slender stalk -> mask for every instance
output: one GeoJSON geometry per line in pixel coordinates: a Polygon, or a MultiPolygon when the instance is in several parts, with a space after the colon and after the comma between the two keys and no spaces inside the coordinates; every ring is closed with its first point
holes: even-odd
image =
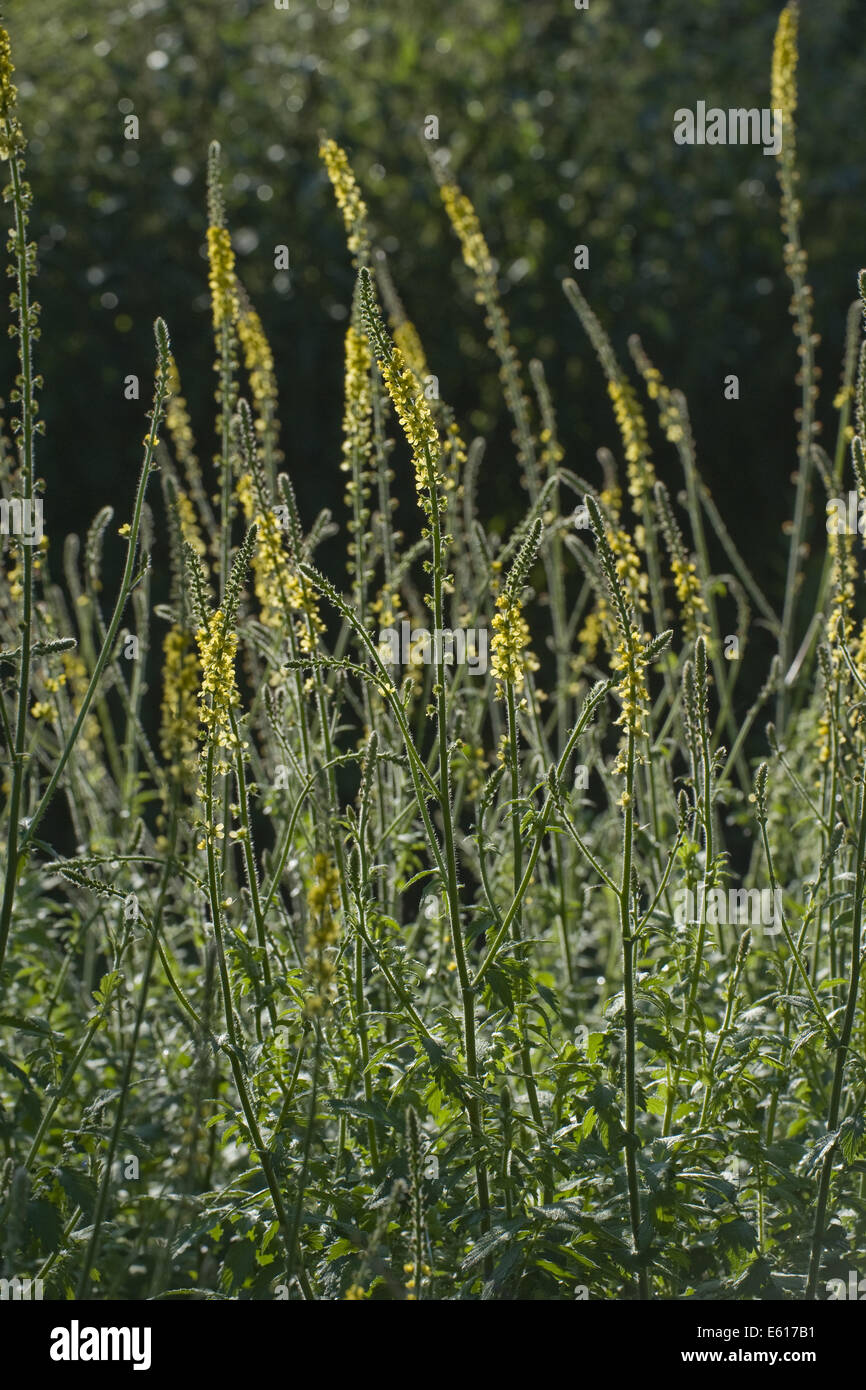
{"type": "MultiPolygon", "coordinates": [[[[38,309],[30,301],[30,280],[34,267],[34,250],[27,242],[30,193],[23,181],[23,165],[19,149],[15,148],[8,119],[3,121],[6,139],[12,146],[10,160],[14,229],[13,239],[16,294],[13,302],[17,312],[17,331],[19,368],[18,387],[20,407],[19,450],[23,496],[23,520],[29,523],[32,518],[34,482],[36,417],[35,386],[32,352],[38,309]]],[[[12,776],[8,812],[9,822],[2,906],[0,910],[0,975],[1,979],[10,929],[15,892],[20,869],[19,824],[25,773],[27,728],[30,701],[34,566],[33,547],[24,538],[21,543],[23,554],[22,594],[20,623],[21,639],[18,675],[18,695],[12,763],[12,776]]]]}
{"type": "MultiPolygon", "coordinates": [[[[635,937],[633,933],[630,907],[634,824],[635,736],[631,727],[628,731],[624,804],[622,871],[619,893],[619,908],[622,954],[624,1009],[625,1063],[624,1148],[630,1219],[634,1252],[638,1255],[641,1223],[641,1210],[637,1161],[638,1136],[636,1130],[636,1055],[634,977],[634,959],[635,937]]],[[[640,1266],[637,1277],[638,1296],[642,1301],[650,1298],[647,1270],[640,1266]]]]}
{"type": "MultiPolygon", "coordinates": [[[[849,985],[842,1025],[837,1043],[832,1084],[827,1116],[827,1134],[833,1136],[838,1127],[845,1071],[855,1021],[861,970],[861,947],[864,895],[866,891],[866,763],[860,781],[855,885],[854,894],[849,985]]],[[[832,1173],[838,1141],[834,1139],[823,1159],[819,1182],[809,1268],[805,1298],[815,1300],[826,1231],[826,1219],[832,1173]]]]}

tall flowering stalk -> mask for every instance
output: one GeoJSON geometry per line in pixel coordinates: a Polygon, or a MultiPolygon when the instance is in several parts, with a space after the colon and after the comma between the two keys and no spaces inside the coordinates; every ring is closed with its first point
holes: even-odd
{"type": "MultiPolygon", "coordinates": [[[[24,512],[28,517],[34,505],[35,436],[41,429],[35,392],[42,381],[33,372],[33,343],[38,337],[39,306],[31,297],[31,282],[36,270],[36,245],[28,239],[32,191],[25,179],[24,152],[26,142],[17,114],[17,90],[12,81],[11,45],[6,28],[0,28],[0,159],[9,164],[10,181],[3,190],[3,200],[12,204],[14,221],[6,242],[16,287],[9,300],[15,323],[19,369],[12,398],[20,409],[13,423],[20,470],[18,479],[24,512]]],[[[0,921],[0,976],[5,958],[19,867],[19,835],[25,767],[28,716],[30,701],[33,636],[34,547],[21,541],[22,559],[20,565],[20,656],[18,672],[18,698],[14,729],[14,742],[9,751],[12,762],[11,785],[8,806],[7,856],[0,921]]]]}
{"type": "Polygon", "coordinates": [[[217,527],[210,500],[205,489],[200,466],[196,453],[195,439],[186,400],[183,395],[179,370],[173,354],[169,363],[169,397],[166,410],[166,432],[171,442],[178,471],[184,485],[176,487],[176,503],[182,527],[183,539],[190,543],[204,562],[207,548],[201,533],[202,526],[207,535],[214,538],[217,527]]]}
{"type": "MultiPolygon", "coordinates": [[[[16,886],[24,855],[59,784],[97,693],[105,668],[113,658],[123,613],[133,588],[146,487],[151,473],[168,392],[170,343],[165,323],[159,318],[154,325],[157,349],[157,373],[149,428],[144,440],[144,459],[131,521],[120,530],[127,543],[127,555],[117,599],[76,717],[57,756],[50,778],[24,828],[21,818],[34,635],[33,584],[36,559],[33,546],[25,545],[20,577],[21,635],[18,674],[18,702],[14,732],[4,723],[12,737],[12,771],[8,809],[9,823],[3,897],[0,907],[0,973],[3,966],[10,933],[16,886]]],[[[11,297],[18,348],[19,369],[13,398],[21,409],[13,427],[17,436],[23,507],[33,507],[35,494],[35,436],[42,431],[35,395],[42,382],[33,368],[33,345],[38,336],[39,306],[31,299],[30,286],[36,267],[36,247],[28,240],[29,210],[33,196],[24,177],[23,152],[26,144],[17,114],[11,48],[7,31],[0,27],[0,158],[10,163],[10,181],[4,190],[4,200],[12,204],[14,219],[8,242],[16,288],[11,297]]]]}
{"type": "MultiPolygon", "coordinates": [[[[784,672],[788,672],[796,634],[796,612],[801,579],[800,573],[807,519],[813,443],[818,428],[815,422],[819,371],[815,361],[815,351],[820,339],[814,331],[812,290],[807,280],[808,264],[800,233],[801,204],[795,190],[799,176],[796,166],[796,133],[798,34],[799,8],[795,0],[781,11],[775,36],[771,69],[771,105],[782,112],[782,142],[777,156],[780,190],[785,267],[793,288],[790,311],[794,319],[800,365],[797,380],[801,388],[801,402],[798,412],[798,454],[797,479],[780,638],[780,654],[784,672]]],[[[777,719],[781,720],[786,698],[786,687],[784,681],[779,688],[777,719]]]]}
{"type": "Polygon", "coordinates": [[[219,409],[220,451],[216,461],[220,480],[221,518],[219,565],[220,596],[224,596],[230,569],[232,518],[232,422],[236,401],[237,337],[235,325],[239,310],[234,254],[229,231],[225,223],[225,210],[222,191],[219,143],[214,141],[208,150],[208,217],[207,242],[212,315],[217,353],[215,365],[218,381],[215,399],[219,409]]]}
{"type": "Polygon", "coordinates": [[[352,538],[349,547],[348,567],[353,577],[354,596],[362,623],[366,620],[367,585],[373,571],[367,553],[370,512],[369,461],[372,448],[373,416],[373,401],[371,377],[372,359],[369,342],[364,329],[358,293],[356,288],[351,319],[346,332],[344,355],[344,408],[341,470],[347,474],[346,501],[352,513],[348,528],[352,538]]]}
{"type": "MultiPolygon", "coordinates": [[[[416,378],[387,333],[374,294],[371,273],[363,268],[359,274],[361,303],[370,343],[412,454],[418,501],[428,520],[433,552],[432,565],[433,592],[431,605],[435,631],[443,632],[447,542],[441,527],[441,495],[443,484],[440,441],[428,404],[418,386],[416,378]]],[[[434,691],[439,762],[438,797],[443,829],[445,880],[452,948],[459,978],[463,1008],[463,1032],[467,1072],[473,1086],[466,1103],[476,1155],[475,1165],[478,1199],[486,1229],[488,1221],[489,1194],[486,1162],[482,1152],[484,1137],[481,1105],[477,1094],[478,1074],[475,1010],[475,996],[467,963],[461,917],[450,779],[444,643],[437,644],[434,691]]]]}
{"type": "Polygon", "coordinates": [[[323,138],[318,151],[324,163],[333,188],[336,201],[343,218],[348,240],[348,246],[357,267],[368,265],[370,256],[370,239],[367,208],[345,151],[331,138],[323,138]]]}
{"type": "MultiPolygon", "coordinates": [[[[619,906],[623,981],[625,1049],[624,1149],[631,1227],[635,1254],[638,1248],[641,1219],[641,1207],[637,1163],[639,1140],[636,1130],[635,941],[636,923],[632,908],[635,813],[635,770],[639,755],[639,746],[646,734],[645,722],[648,699],[646,668],[664,649],[673,635],[667,630],[647,645],[635,624],[633,611],[620,581],[614,555],[610,548],[602,514],[595,499],[589,494],[585,498],[595,538],[599,562],[608,588],[622,639],[612,665],[621,673],[617,692],[622,711],[616,722],[624,728],[625,744],[618,757],[616,767],[624,775],[625,783],[620,802],[623,812],[622,868],[617,894],[619,906]]],[[[638,1292],[643,1300],[650,1296],[645,1267],[638,1270],[638,1292]]]]}
{"type": "MultiPolygon", "coordinates": [[[[240,837],[248,869],[253,856],[244,770],[244,746],[239,733],[236,710],[238,698],[234,667],[237,644],[235,623],[244,578],[249,567],[257,533],[251,527],[235,558],[220,607],[209,613],[204,608],[200,566],[193,551],[186,550],[202,625],[197,632],[202,678],[198,697],[203,739],[201,792],[204,812],[204,838],[200,845],[206,849],[208,890],[226,1029],[225,1046],[249,1139],[262,1168],[282,1238],[288,1270],[296,1265],[296,1224],[288,1210],[270,1145],[266,1142],[259,1123],[243,1052],[242,1039],[235,1011],[225,941],[222,871],[216,848],[226,828],[215,820],[219,806],[214,783],[216,771],[228,771],[225,756],[234,754],[241,822],[240,837]]],[[[260,933],[259,945],[262,950],[272,1027],[276,1023],[266,945],[260,933]]],[[[258,932],[263,924],[254,870],[248,883],[258,932]]],[[[306,1298],[313,1295],[303,1266],[297,1274],[306,1298]]]]}
{"type": "Polygon", "coordinates": [[[638,523],[635,529],[635,543],[646,554],[654,619],[657,629],[662,626],[660,570],[652,509],[652,494],[656,479],[646,423],[635,392],[617,358],[606,332],[575,281],[565,280],[563,289],[594,349],[607,381],[607,388],[624,451],[629,492],[638,523]]]}
{"type": "MultiPolygon", "coordinates": [[[[433,167],[446,213],[460,244],[464,262],[473,275],[476,289],[476,301],[484,308],[486,325],[490,332],[490,344],[499,359],[503,395],[514,424],[513,437],[525,487],[533,504],[539,503],[543,485],[539,465],[538,450],[520,360],[511,339],[508,320],[498,288],[496,264],[491,254],[474,206],[456,182],[434,160],[433,167]]],[[[546,490],[545,522],[548,526],[541,549],[549,599],[553,640],[558,676],[564,671],[570,645],[557,537],[558,495],[555,485],[546,490]]],[[[555,448],[551,449],[551,411],[545,409],[542,390],[542,460],[546,468],[556,467],[555,448]]],[[[559,721],[560,746],[565,732],[566,720],[561,709],[559,721]]],[[[561,685],[557,681],[557,697],[561,704],[561,685]]]]}
{"type": "Polygon", "coordinates": [[[473,204],[453,179],[441,174],[438,165],[433,165],[440,182],[440,193],[447,215],[460,244],[464,262],[475,278],[477,302],[483,306],[493,346],[500,361],[500,373],[505,399],[514,421],[518,458],[530,496],[534,502],[540,487],[536,450],[529,411],[529,402],[524,388],[518,356],[511,340],[508,322],[498,291],[495,265],[473,204]]]}
{"type": "Polygon", "coordinates": [[[238,282],[236,291],[238,307],[236,328],[242,351],[244,366],[250,383],[250,393],[255,414],[255,428],[260,440],[268,483],[272,491],[276,488],[276,469],[282,459],[277,443],[279,434],[277,383],[273,354],[261,320],[244,288],[238,282]]]}
{"type": "Polygon", "coordinates": [[[687,554],[682,534],[674,514],[669,494],[663,484],[658,481],[654,491],[663,533],[668,552],[675,593],[679,604],[684,634],[692,642],[700,634],[705,635],[708,631],[706,620],[707,608],[696,566],[687,554]]]}
{"type": "MultiPolygon", "coordinates": [[[[491,655],[492,672],[497,682],[496,696],[506,701],[507,729],[504,753],[511,783],[512,881],[514,897],[518,895],[524,872],[521,826],[521,806],[518,721],[516,693],[522,689],[527,673],[539,665],[529,649],[530,636],[528,625],[522,611],[522,592],[541,545],[543,528],[541,520],[536,520],[518,553],[501,593],[497,599],[491,655]]],[[[516,1018],[524,1077],[532,1115],[540,1135],[545,1131],[533,1069],[526,1017],[525,1000],[517,999],[516,1018]]],[[[511,923],[512,938],[518,946],[522,939],[522,913],[516,912],[511,923]]],[[[544,1177],[545,1201],[552,1200],[552,1178],[546,1168],[544,1177]]]]}

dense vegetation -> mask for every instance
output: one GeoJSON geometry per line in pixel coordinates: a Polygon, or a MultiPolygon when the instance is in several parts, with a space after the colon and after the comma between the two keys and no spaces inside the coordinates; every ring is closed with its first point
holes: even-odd
{"type": "Polygon", "coordinates": [[[374,234],[363,192],[343,148],[325,134],[319,150],[348,242],[343,402],[323,402],[322,440],[342,418],[342,446],[311,455],[328,507],[306,514],[281,422],[276,362],[232,241],[224,185],[232,166],[216,141],[208,152],[206,236],[211,338],[194,349],[214,364],[216,423],[188,407],[170,292],[148,278],[156,318],[153,399],[130,369],[123,395],[145,424],[138,479],[120,516],[102,506],[83,539],[66,539],[42,430],[36,219],[8,37],[0,30],[0,155],[6,163],[16,380],[2,449],[4,577],[1,588],[4,879],[0,924],[3,1277],[40,1277],[48,1298],[536,1299],[825,1298],[830,1279],[866,1267],[866,1021],[860,984],[866,868],[866,630],[862,620],[859,508],[866,505],[866,354],[862,300],[844,324],[841,381],[830,411],[819,398],[814,314],[797,191],[797,7],[778,18],[770,104],[783,112],[785,136],[776,164],[798,366],[796,463],[781,603],[770,602],[701,477],[687,401],[653,364],[654,340],[630,338],[628,366],[607,337],[608,308],[590,276],[562,284],[573,350],[595,350],[593,392],[611,408],[620,447],[574,464],[559,439],[572,396],[554,394],[539,356],[522,366],[483,227],[440,144],[417,176],[426,198],[420,217],[456,236],[512,433],[495,443],[494,471],[522,501],[514,526],[503,526],[478,425],[446,400],[462,335],[408,318],[398,249],[374,234]],[[761,677],[745,699],[740,675],[748,659],[761,677]],[[836,434],[829,451],[818,440],[821,412],[836,434]],[[810,514],[828,521],[809,553],[810,514]]]}

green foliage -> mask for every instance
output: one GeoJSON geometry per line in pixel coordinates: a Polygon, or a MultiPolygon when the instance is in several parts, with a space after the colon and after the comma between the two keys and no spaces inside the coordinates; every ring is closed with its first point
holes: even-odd
{"type": "MultiPolygon", "coordinates": [[[[830,530],[811,587],[802,585],[802,526],[793,527],[783,624],[729,535],[698,472],[687,406],[633,342],[633,356],[670,447],[651,461],[642,404],[581,290],[564,286],[605,370],[623,461],[605,451],[600,487],[567,463],[545,374],[535,359],[530,400],[482,232],[447,168],[441,192],[490,332],[515,437],[496,465],[529,495],[510,532],[477,478],[484,441],[468,438],[463,412],[428,388],[427,356],[394,286],[411,283],[411,261],[387,274],[375,243],[360,279],[346,331],[344,401],[327,396],[324,426],[343,415],[342,502],[338,451],[319,446],[329,506],[309,525],[279,453],[274,362],[225,229],[242,189],[212,143],[208,240],[214,336],[196,347],[216,378],[215,455],[201,470],[173,356],[185,374],[193,331],[157,318],[155,386],[128,523],[101,509],[86,538],[56,554],[52,489],[47,489],[47,544],[4,535],[0,593],[5,877],[0,923],[0,1222],[4,1276],[39,1276],[51,1298],[353,1299],[816,1298],[829,1271],[866,1260],[865,1018],[860,978],[866,869],[866,646],[854,536],[830,530]],[[737,671],[761,612],[760,694],[744,702],[737,671]],[[413,471],[423,510],[406,535],[394,526],[395,505],[413,471]],[[161,649],[159,754],[144,656],[161,649]],[[443,632],[475,635],[460,657],[449,661],[443,632]],[[682,470],[684,493],[655,484],[655,469],[682,470]],[[114,602],[103,597],[112,560],[121,577],[114,602]],[[749,768],[748,738],[761,742],[764,760],[749,768]],[[387,638],[410,632],[397,663],[387,638]]],[[[37,497],[36,262],[25,234],[32,209],[7,73],[0,71],[0,140],[9,164],[17,418],[1,452],[4,500],[37,497]]],[[[866,387],[862,324],[849,319],[835,457],[815,453],[814,475],[831,497],[861,484],[866,387]]],[[[308,54],[328,24],[393,59],[388,91],[410,82],[418,59],[407,28],[336,6],[306,15],[308,54]]],[[[499,5],[500,24],[461,63],[523,53],[516,10],[499,5]]],[[[237,6],[217,24],[219,43],[250,43],[275,16],[237,6]]],[[[455,323],[420,320],[434,368],[466,343],[455,323]]],[[[194,7],[150,51],[182,56],[173,34],[204,38],[194,7]]],[[[513,137],[534,160],[535,120],[516,107],[513,137]]],[[[318,65],[293,63],[283,87],[305,94],[318,65]]],[[[446,230],[430,200],[416,215],[429,243],[446,230]]],[[[338,204],[358,207],[347,161],[335,181],[338,204]]],[[[601,2],[590,21],[599,44],[618,40],[601,2]]],[[[490,16],[485,4],[470,20],[445,7],[443,34],[490,16]]],[[[240,66],[243,111],[266,99],[240,66]]],[[[559,15],[542,4],[531,23],[558,29],[559,15]]],[[[492,377],[478,382],[477,430],[492,377]]],[[[805,364],[801,400],[817,379],[805,364]]]]}

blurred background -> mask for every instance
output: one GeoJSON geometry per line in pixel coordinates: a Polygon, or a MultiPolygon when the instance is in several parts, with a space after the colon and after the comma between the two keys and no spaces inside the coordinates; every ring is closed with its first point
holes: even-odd
{"type": "MultiPolygon", "coordinates": [[[[47,433],[39,454],[49,532],[83,528],[106,500],[127,513],[138,468],[153,364],[152,318],[167,319],[204,459],[214,452],[212,353],[204,251],[206,151],[212,137],[223,143],[228,210],[241,272],[272,339],[281,391],[282,446],[308,522],[324,504],[342,516],[339,444],[342,403],[342,340],[354,280],[343,232],[316,149],[321,130],[345,144],[365,192],[375,233],[389,254],[393,277],[465,433],[488,435],[483,491],[492,515],[511,525],[524,504],[484,324],[428,167],[422,125],[433,114],[459,180],[477,208],[495,258],[520,357],[541,356],[553,391],[568,466],[599,480],[595,449],[618,443],[601,372],[560,288],[578,242],[589,245],[591,267],[578,278],[625,362],[627,336],[636,330],[667,381],[688,394],[702,470],[755,573],[778,601],[786,558],[780,529],[792,511],[797,362],[782,264],[775,162],[757,147],[679,147],[672,141],[672,113],[682,105],[769,106],[769,55],[780,6],[761,0],[594,0],[581,12],[568,0],[440,0],[430,5],[394,0],[289,0],[285,10],[263,0],[6,0],[33,190],[43,328],[39,355],[47,433]],[[142,402],[125,401],[122,378],[133,371],[142,379],[142,402]],[[276,244],[290,247],[290,272],[273,270],[276,244]],[[723,379],[738,374],[740,401],[724,400],[723,379]],[[140,139],[123,138],[128,113],[139,117],[140,139]]],[[[866,154],[866,56],[859,0],[821,0],[801,13],[798,133],[804,224],[821,341],[822,417],[832,421],[846,313],[866,251],[866,215],[861,176],[866,154]]],[[[678,489],[677,462],[648,410],[660,473],[678,489]]],[[[3,338],[3,383],[9,383],[15,364],[3,338]]]]}

